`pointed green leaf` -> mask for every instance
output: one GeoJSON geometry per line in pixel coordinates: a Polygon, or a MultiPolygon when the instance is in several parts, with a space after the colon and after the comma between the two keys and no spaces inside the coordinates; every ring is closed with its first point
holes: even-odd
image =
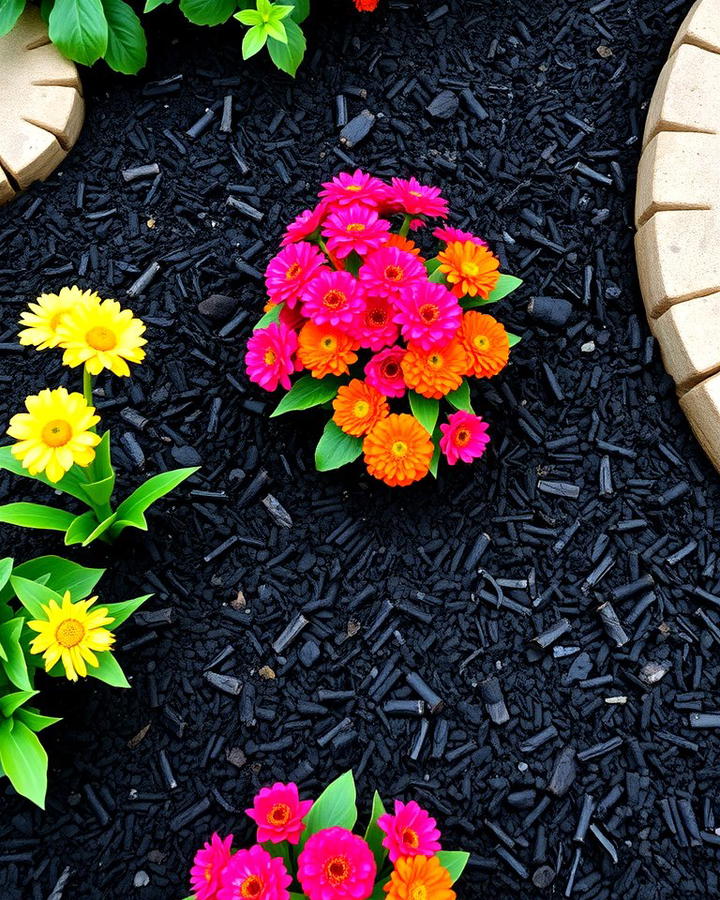
{"type": "Polygon", "coordinates": [[[434,452],[429,465],[429,471],[434,478],[437,478],[437,474],[441,455],[441,450],[439,442],[441,435],[440,429],[436,429],[433,435],[434,452]]]}
{"type": "Polygon", "coordinates": [[[108,25],[108,40],[107,49],[104,57],[107,63],[113,70],[126,74],[136,74],[147,63],[147,43],[145,33],[140,20],[132,8],[123,0],[101,0],[108,25]]]}
{"type": "Polygon", "coordinates": [[[74,601],[83,599],[90,595],[104,573],[104,569],[85,567],[66,559],[56,556],[44,556],[23,563],[15,568],[13,574],[30,580],[36,580],[43,575],[50,575],[46,583],[48,587],[60,594],[69,591],[74,601]]]}
{"type": "Polygon", "coordinates": [[[116,512],[101,522],[98,522],[96,514],[94,510],[90,510],[77,516],[68,528],[64,540],[65,545],[70,546],[76,544],[80,544],[86,546],[106,531],[115,522],[116,516],[116,512]]]}
{"type": "Polygon", "coordinates": [[[98,606],[102,608],[107,608],[107,612],[108,616],[113,618],[113,622],[107,626],[108,630],[114,631],[117,627],[125,621],[144,603],[153,595],[149,594],[132,600],[111,604],[107,604],[99,602],[98,606]]]}
{"type": "Polygon", "coordinates": [[[287,43],[282,43],[271,37],[267,41],[269,55],[277,67],[288,74],[294,77],[306,51],[306,40],[302,31],[293,19],[289,18],[284,21],[287,39],[287,43]]]}
{"type": "Polygon", "coordinates": [[[24,652],[20,642],[20,638],[25,622],[24,618],[18,617],[0,624],[0,646],[3,651],[3,660],[0,664],[9,680],[17,687],[25,691],[33,690],[29,675],[24,652]]]}
{"type": "Polygon", "coordinates": [[[237,8],[236,0],[180,0],[180,9],[188,20],[195,24],[212,26],[221,24],[228,20],[237,8]]]}
{"type": "Polygon", "coordinates": [[[15,712],[15,719],[18,719],[34,732],[38,732],[63,720],[60,718],[42,715],[33,709],[21,708],[15,712]]]}
{"type": "Polygon", "coordinates": [[[425,261],[424,266],[425,264],[426,271],[429,276],[435,273],[441,264],[440,260],[436,257],[425,261]]]}
{"type": "Polygon", "coordinates": [[[48,606],[53,599],[60,606],[63,599],[62,595],[43,584],[21,577],[13,575],[11,579],[11,584],[17,597],[23,606],[34,619],[46,619],[43,606],[48,606]]]}
{"type": "Polygon", "coordinates": [[[294,9],[291,15],[294,21],[300,24],[308,17],[310,10],[310,5],[309,0],[289,0],[294,9]]]}
{"type": "Polygon", "coordinates": [[[331,419],[326,425],[315,451],[315,463],[317,471],[327,471],[339,468],[357,459],[362,454],[362,438],[349,435],[342,431],[331,419]]]}
{"type": "Polygon", "coordinates": [[[45,751],[34,732],[18,719],[0,721],[0,764],[16,791],[29,799],[37,805],[44,808],[47,785],[47,771],[48,759],[45,751]]]}
{"type": "Polygon", "coordinates": [[[326,828],[336,826],[352,830],[357,820],[356,795],[356,789],[352,771],[345,773],[328,785],[314,804],[305,818],[306,828],[302,834],[299,847],[300,850],[310,836],[326,828]]]}
{"type": "Polygon", "coordinates": [[[328,376],[322,379],[316,379],[311,376],[303,376],[296,382],[280,401],[276,409],[271,414],[271,418],[291,411],[308,409],[331,400],[335,397],[341,382],[339,378],[332,376],[328,376]]]}
{"type": "Polygon", "coordinates": [[[28,700],[40,692],[33,690],[26,690],[6,694],[0,697],[0,715],[8,718],[12,717],[14,712],[28,700]]]}
{"type": "Polygon", "coordinates": [[[373,853],[375,860],[378,873],[380,872],[387,856],[388,850],[382,846],[382,842],[385,836],[385,832],[378,826],[377,822],[378,818],[386,813],[385,808],[379,793],[375,790],[369,824],[365,833],[365,840],[373,853]]]}
{"type": "Polygon", "coordinates": [[[262,317],[253,328],[253,332],[266,327],[274,322],[278,321],[285,303],[278,303],[262,316],[262,317]]]}
{"type": "Polygon", "coordinates": [[[248,59],[255,55],[264,47],[267,40],[267,36],[262,25],[254,25],[248,30],[244,36],[242,44],[242,53],[243,59],[248,59]]]}
{"type": "Polygon", "coordinates": [[[234,15],[234,17],[243,24],[249,26],[261,24],[263,20],[261,14],[255,9],[249,9],[245,10],[241,10],[234,15]]]}
{"type": "Polygon", "coordinates": [[[16,502],[0,506],[0,522],[23,527],[60,531],[66,531],[74,519],[74,515],[64,510],[28,502],[16,502]]]}
{"type": "Polygon", "coordinates": [[[115,687],[125,688],[129,688],[130,685],[120,666],[110,651],[104,651],[96,654],[99,665],[93,668],[89,663],[87,667],[88,675],[115,687]]]}
{"type": "Polygon", "coordinates": [[[459,879],[467,864],[470,854],[462,851],[439,851],[437,856],[442,866],[447,869],[450,874],[453,884],[459,879]]]}
{"type": "Polygon", "coordinates": [[[51,40],[65,56],[84,65],[92,65],[105,54],[108,44],[108,25],[101,0],[56,0],[49,17],[49,36],[51,40]]]}
{"type": "Polygon", "coordinates": [[[446,277],[445,273],[441,272],[438,265],[434,270],[428,277],[428,281],[432,283],[436,283],[444,285],[449,287],[446,277]]]}
{"type": "Polygon", "coordinates": [[[284,44],[288,44],[288,38],[286,29],[282,21],[275,21],[271,20],[263,24],[264,31],[268,39],[272,38],[284,44]]]}
{"type": "Polygon", "coordinates": [[[7,34],[13,28],[24,9],[25,5],[25,0],[0,0],[0,36],[7,34]]]}
{"type": "Polygon", "coordinates": [[[6,587],[13,570],[14,559],[8,557],[0,560],[0,591],[6,587]]]}
{"type": "Polygon", "coordinates": [[[470,413],[474,413],[472,406],[470,394],[470,387],[467,380],[463,380],[460,386],[455,390],[446,395],[446,399],[455,409],[465,411],[470,413]]]}
{"type": "Polygon", "coordinates": [[[148,13],[152,11],[162,5],[168,4],[173,2],[173,0],[146,0],[144,8],[144,13],[148,13]]]}
{"type": "Polygon", "coordinates": [[[125,527],[133,527],[143,530],[147,530],[147,522],[144,515],[145,511],[159,499],[173,490],[185,480],[198,471],[199,467],[189,467],[161,473],[152,477],[137,489],[119,505],[115,514],[116,518],[110,533],[112,538],[117,537],[125,527]]]}
{"type": "Polygon", "coordinates": [[[519,288],[522,284],[523,280],[514,276],[505,274],[501,274],[495,288],[486,299],[479,297],[466,297],[461,300],[461,306],[465,309],[469,309],[494,303],[502,299],[519,288]]]}
{"type": "Polygon", "coordinates": [[[75,466],[57,483],[52,483],[42,474],[32,476],[11,453],[11,445],[0,446],[0,470],[5,470],[22,477],[31,478],[42,483],[56,491],[68,494],[86,503],[88,499],[80,487],[81,481],[86,481],[85,472],[81,467],[75,466]]]}
{"type": "Polygon", "coordinates": [[[522,337],[506,331],[508,337],[509,343],[509,347],[511,348],[517,345],[522,339],[522,337]]]}
{"type": "Polygon", "coordinates": [[[408,391],[408,395],[411,411],[415,417],[431,436],[433,433],[439,413],[439,401],[436,399],[428,399],[413,391],[408,391]]]}
{"type": "Polygon", "coordinates": [[[102,506],[108,503],[112,495],[115,484],[115,473],[99,481],[89,482],[81,484],[81,490],[87,495],[85,502],[91,504],[96,507],[102,506]]]}

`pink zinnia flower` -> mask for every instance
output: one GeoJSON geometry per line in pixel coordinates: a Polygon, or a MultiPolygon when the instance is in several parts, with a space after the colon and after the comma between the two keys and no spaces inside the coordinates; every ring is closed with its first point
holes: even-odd
{"type": "Polygon", "coordinates": [[[298,858],[298,879],[309,900],[367,900],[373,892],[376,874],[376,864],[370,848],[362,838],[341,827],[332,827],[318,832],[309,838],[298,858]]]}
{"type": "Polygon", "coordinates": [[[327,213],[327,205],[323,200],[312,210],[307,209],[300,213],[287,228],[284,236],[281,242],[283,246],[302,240],[312,234],[319,229],[327,213]]]}
{"type": "Polygon", "coordinates": [[[322,228],[322,233],[327,239],[327,248],[342,260],[353,251],[363,256],[379,248],[387,241],[390,224],[387,220],[381,219],[376,211],[359,203],[338,209],[329,215],[322,228]]]}
{"type": "Polygon", "coordinates": [[[316,246],[304,241],[288,245],[268,263],[265,275],[267,294],[273,302],[283,302],[291,309],[295,306],[306,285],[322,268],[326,258],[316,246]]]}
{"type": "Polygon", "coordinates": [[[287,889],[292,880],[281,857],[272,857],[262,846],[256,845],[248,849],[239,851],[232,856],[223,874],[222,884],[217,896],[218,900],[289,900],[290,895],[287,889]]]}
{"type": "Polygon", "coordinates": [[[347,328],[355,323],[364,308],[364,299],[358,280],[348,272],[323,269],[315,279],[307,285],[302,301],[302,314],[318,325],[328,324],[334,327],[347,328]]]}
{"type": "Polygon", "coordinates": [[[396,178],[392,178],[392,187],[387,190],[387,200],[391,209],[409,214],[414,216],[419,215],[434,217],[446,218],[448,214],[448,203],[442,196],[439,188],[421,185],[414,177],[408,180],[396,178]]]}
{"type": "Polygon", "coordinates": [[[302,820],[312,806],[312,800],[300,801],[297,786],[294,782],[286,784],[277,781],[272,787],[263,787],[254,798],[253,807],[245,810],[246,814],[257,823],[257,843],[278,843],[285,841],[294,845],[298,843],[305,826],[302,820]]]}
{"type": "Polygon", "coordinates": [[[342,207],[357,203],[376,209],[384,198],[387,185],[381,180],[357,169],[354,174],[340,173],[329,182],[324,183],[319,195],[327,203],[342,207]]]}
{"type": "Polygon", "coordinates": [[[290,376],[295,370],[293,356],[298,346],[297,334],[281,322],[273,322],[265,328],[256,330],[248,341],[248,350],[246,356],[246,367],[249,379],[268,391],[275,391],[279,384],[287,390],[291,387],[290,376]]]}
{"type": "Polygon", "coordinates": [[[402,346],[393,346],[381,351],[372,357],[364,368],[367,383],[376,388],[379,392],[387,397],[401,397],[405,395],[407,389],[401,367],[401,363],[406,351],[402,346]]]}
{"type": "Polygon", "coordinates": [[[436,826],[436,820],[432,817],[413,800],[406,804],[395,799],[395,814],[386,814],[378,817],[378,825],[386,834],[381,845],[388,849],[390,860],[394,863],[399,857],[418,856],[433,857],[441,848],[439,841],[440,833],[436,826]]]}
{"type": "Polygon", "coordinates": [[[458,411],[448,416],[448,424],[441,424],[440,429],[443,435],[440,441],[440,448],[447,458],[449,464],[454,465],[459,460],[467,463],[482,456],[490,440],[487,423],[480,417],[464,411],[458,411]]]}
{"type": "Polygon", "coordinates": [[[412,285],[395,299],[397,310],[394,321],[401,325],[403,338],[408,342],[413,342],[423,349],[429,349],[435,345],[444,346],[455,336],[462,323],[462,311],[458,299],[442,284],[425,281],[412,285]]]}
{"type": "Polygon", "coordinates": [[[359,270],[358,277],[369,293],[383,296],[396,297],[400,291],[409,285],[427,279],[427,274],[424,266],[414,254],[394,247],[384,247],[367,256],[359,270]]]}
{"type": "Polygon", "coordinates": [[[190,875],[191,889],[197,900],[215,900],[224,871],[231,857],[232,833],[222,840],[217,833],[213,833],[210,843],[206,842],[196,853],[190,875]]]}
{"type": "Polygon", "coordinates": [[[368,296],[365,300],[365,308],[355,321],[354,335],[361,347],[376,351],[395,343],[399,335],[399,327],[393,320],[395,311],[385,298],[368,296]]]}
{"type": "Polygon", "coordinates": [[[471,233],[449,226],[437,227],[433,232],[433,236],[446,243],[460,242],[464,243],[469,241],[480,246],[488,246],[487,242],[471,233]]]}

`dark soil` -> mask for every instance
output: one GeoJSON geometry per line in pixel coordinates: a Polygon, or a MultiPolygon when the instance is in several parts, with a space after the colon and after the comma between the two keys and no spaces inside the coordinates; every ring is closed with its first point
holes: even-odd
{"type": "MultiPolygon", "coordinates": [[[[662,61],[689,2],[642,0],[399,3],[363,17],[338,0],[315,13],[307,61],[294,84],[261,59],[242,65],[238,28],[186,30],[171,13],[159,12],[149,69],[139,80],[86,72],[87,122],[80,142],[60,172],[3,210],[0,216],[2,422],[39,388],[71,382],[56,356],[13,348],[19,311],[36,294],[76,282],[122,300],[149,323],[149,356],[130,381],[103,380],[105,417],[112,423],[122,494],[149,473],[200,459],[202,472],[152,512],[150,534],[130,533],[114,549],[73,552],[75,559],[108,566],[102,596],[115,601],[154,590],[146,611],[171,610],[171,624],[146,618],[125,625],[117,654],[134,686],[124,693],[96,683],[43,685],[42,710],[66,717],[46,733],[52,768],[45,814],[4,788],[0,818],[0,897],[46,898],[68,868],[63,898],[182,898],[193,851],[214,830],[251,841],[250,821],[241,813],[258,785],[295,778],[308,796],[349,766],[357,772],[366,816],[372,789],[424,803],[440,820],[445,846],[473,852],[459,898],[717,897],[718,733],[690,727],[690,713],[715,711],[719,664],[718,480],[689,431],[644,321],[632,254],[633,183],[645,110],[662,61]],[[264,301],[260,274],[288,220],[311,201],[321,181],[355,163],[381,175],[415,175],[442,186],[461,222],[486,237],[525,286],[496,311],[524,339],[501,377],[479,391],[478,405],[491,423],[494,450],[483,461],[393,492],[353,468],[317,475],[312,462],[321,416],[267,417],[274,401],[247,383],[242,365],[244,343],[264,301]],[[370,134],[352,150],[339,144],[336,95],[345,96],[350,119],[366,108],[377,116],[370,134]],[[405,677],[416,672],[444,702],[441,710],[400,717],[390,701],[419,698],[405,677]],[[548,327],[526,311],[537,295],[570,300],[573,314],[563,327],[548,327]],[[433,118],[425,108],[445,89],[461,99],[448,119],[433,118]],[[575,779],[548,782],[565,747],[577,750],[575,779]],[[619,647],[597,608],[610,600],[629,639],[619,647]],[[496,726],[486,684],[496,675],[510,721],[496,726]],[[124,183],[121,169],[156,162],[162,178],[124,183]],[[234,299],[214,320],[198,312],[199,302],[218,292],[234,299]],[[242,693],[228,696],[206,678],[207,671],[239,678],[242,693]],[[261,501],[271,493],[293,518],[289,528],[277,524],[261,501]],[[532,640],[564,617],[570,628],[544,649],[532,640]],[[128,289],[154,261],[161,267],[146,289],[129,299],[128,289]],[[232,134],[220,132],[221,101],[234,96],[232,134]],[[302,613],[308,623],[279,651],[278,637],[302,613]],[[185,134],[209,106],[218,112],[195,140],[185,134]],[[226,202],[232,196],[263,212],[259,224],[226,202]],[[652,686],[642,679],[648,662],[668,671],[652,686]],[[180,74],[179,86],[147,85],[180,74]],[[617,865],[596,835],[617,848],[617,865]]],[[[1,551],[20,559],[64,549],[55,537],[3,527],[1,551]]],[[[48,495],[1,476],[0,500],[48,495]]]]}

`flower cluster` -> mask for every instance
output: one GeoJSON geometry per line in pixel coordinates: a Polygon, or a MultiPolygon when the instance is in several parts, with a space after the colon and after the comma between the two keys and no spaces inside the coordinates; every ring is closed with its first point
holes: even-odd
{"type": "Polygon", "coordinates": [[[245,811],[257,825],[257,843],[250,848],[232,852],[233,835],[221,839],[216,833],[196,854],[190,877],[194,900],[289,900],[293,896],[310,900],[366,900],[382,889],[387,900],[456,900],[452,885],[462,872],[468,857],[466,853],[442,851],[435,820],[413,800],[406,804],[396,799],[393,814],[385,812],[379,796],[375,795],[371,820],[363,838],[350,830],[357,817],[353,773],[346,773],[330,785],[316,801],[300,800],[297,785],[278,783],[257,793],[252,807],[245,811]]]}
{"type": "Polygon", "coordinates": [[[333,415],[316,450],[316,466],[323,471],[343,465],[363,454],[368,473],[392,486],[405,486],[435,472],[441,455],[451,465],[481,457],[489,443],[488,426],[472,409],[467,378],[492,378],[508,364],[510,347],[519,340],[490,315],[476,310],[514,291],[521,281],[499,271],[500,262],[480,237],[445,225],[431,232],[444,247],[431,259],[423,258],[420,246],[411,238],[433,218],[447,219],[449,207],[438,188],[421,185],[415,178],[385,181],[359,170],[340,174],[323,185],[316,208],[301,213],[285,232],[280,252],[267,264],[265,281],[269,302],[249,341],[246,363],[249,378],[267,391],[288,390],[274,415],[332,402],[333,415]],[[438,422],[441,400],[446,398],[452,410],[442,424],[438,422]],[[293,383],[294,374],[306,373],[293,383]]]}

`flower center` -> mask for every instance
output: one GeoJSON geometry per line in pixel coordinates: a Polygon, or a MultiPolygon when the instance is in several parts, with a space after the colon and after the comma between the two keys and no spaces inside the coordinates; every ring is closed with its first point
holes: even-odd
{"type": "Polygon", "coordinates": [[[337,310],[342,308],[346,305],[347,298],[345,293],[336,289],[332,289],[325,294],[323,298],[323,303],[325,307],[331,310],[337,310]]]}
{"type": "Polygon", "coordinates": [[[59,625],[56,630],[55,635],[56,641],[63,647],[68,649],[77,646],[82,640],[85,634],[85,629],[83,625],[75,619],[65,619],[59,625]]]}
{"type": "Polygon", "coordinates": [[[275,352],[271,349],[267,349],[265,352],[263,357],[265,365],[270,366],[274,364],[277,360],[277,356],[275,352]]]}
{"type": "Polygon", "coordinates": [[[408,445],[403,441],[399,440],[392,443],[391,451],[393,455],[399,458],[403,458],[407,454],[408,450],[408,445]]]}
{"type": "Polygon", "coordinates": [[[365,418],[368,414],[370,410],[370,406],[367,400],[360,400],[355,403],[353,408],[353,412],[356,418],[360,419],[365,418]]]}
{"type": "Polygon", "coordinates": [[[394,379],[398,377],[400,373],[400,367],[398,363],[392,360],[390,360],[383,363],[381,367],[381,372],[383,376],[389,379],[394,379]]]}
{"type": "Polygon", "coordinates": [[[366,320],[367,324],[372,327],[383,327],[387,322],[387,310],[381,307],[377,307],[370,310],[367,315],[366,320]]]}
{"type": "Polygon", "coordinates": [[[441,355],[437,353],[434,353],[429,356],[427,361],[429,366],[435,369],[441,368],[443,361],[441,355]]]}
{"type": "Polygon", "coordinates": [[[478,335],[473,338],[473,344],[479,351],[487,350],[490,344],[489,339],[484,335],[478,335]]]}
{"type": "Polygon", "coordinates": [[[264,885],[263,881],[256,875],[249,875],[240,885],[240,896],[243,898],[258,898],[262,893],[264,885]]]}
{"type": "Polygon", "coordinates": [[[434,304],[426,303],[421,306],[418,311],[421,319],[427,324],[431,324],[437,321],[439,317],[439,308],[434,304]]]}
{"type": "Polygon", "coordinates": [[[461,447],[466,445],[470,440],[471,435],[469,430],[466,428],[459,428],[455,435],[455,444],[461,447]]]}
{"type": "Polygon", "coordinates": [[[86,342],[94,349],[100,351],[108,351],[114,349],[117,344],[116,334],[110,329],[103,326],[95,326],[86,333],[86,342]]]}
{"type": "Polygon", "coordinates": [[[467,276],[474,277],[478,274],[479,270],[479,266],[475,262],[469,261],[464,261],[462,265],[462,273],[467,276]]]}
{"type": "Polygon", "coordinates": [[[42,440],[48,447],[56,447],[63,446],[68,443],[72,436],[72,429],[68,421],[57,419],[51,421],[44,426],[41,433],[42,440]]]}
{"type": "Polygon", "coordinates": [[[291,814],[290,807],[284,803],[276,803],[271,809],[267,817],[268,824],[282,826],[290,820],[291,814]]]}
{"type": "Polygon", "coordinates": [[[335,338],[331,336],[327,336],[322,339],[321,343],[324,349],[328,351],[335,351],[337,342],[335,338]]]}
{"type": "Polygon", "coordinates": [[[351,873],[351,868],[347,857],[343,856],[338,856],[332,858],[326,862],[324,869],[325,875],[330,884],[334,886],[340,885],[347,880],[351,873]]]}
{"type": "Polygon", "coordinates": [[[422,193],[418,191],[414,191],[412,190],[408,192],[410,195],[418,198],[422,197],[422,193]]]}
{"type": "Polygon", "coordinates": [[[402,280],[404,272],[400,266],[391,264],[386,267],[384,273],[386,279],[397,282],[402,280]]]}
{"type": "Polygon", "coordinates": [[[347,187],[347,190],[353,192],[357,192],[361,190],[361,186],[356,184],[352,184],[347,187]]]}
{"type": "Polygon", "coordinates": [[[416,885],[411,888],[410,896],[409,900],[427,900],[428,897],[427,888],[424,884],[419,884],[421,885],[416,885]]]}
{"type": "Polygon", "coordinates": [[[419,838],[417,832],[409,828],[405,828],[402,833],[402,839],[404,844],[412,848],[417,848],[419,845],[419,838]]]}
{"type": "Polygon", "coordinates": [[[347,232],[361,232],[365,231],[366,227],[363,223],[350,223],[347,227],[347,232]]]}
{"type": "Polygon", "coordinates": [[[293,262],[287,270],[285,278],[289,280],[297,278],[302,272],[302,266],[297,262],[293,262]]]}

